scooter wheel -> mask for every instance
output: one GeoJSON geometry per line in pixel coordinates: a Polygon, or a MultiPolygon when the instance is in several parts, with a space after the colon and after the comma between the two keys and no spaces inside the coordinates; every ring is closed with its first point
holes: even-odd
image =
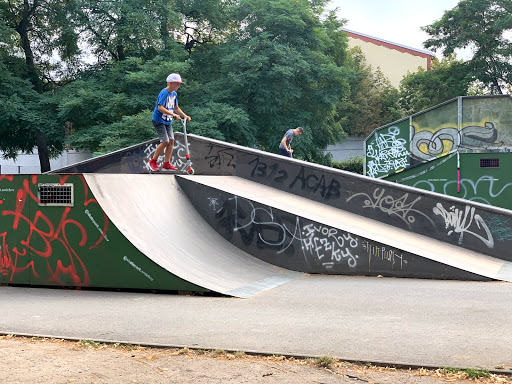
{"type": "Polygon", "coordinates": [[[187,171],[187,172],[189,175],[193,175],[195,172],[193,168],[191,167],[189,167],[187,171]]]}

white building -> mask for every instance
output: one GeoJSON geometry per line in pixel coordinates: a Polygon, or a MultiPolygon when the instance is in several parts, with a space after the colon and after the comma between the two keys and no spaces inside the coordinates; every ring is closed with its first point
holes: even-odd
{"type": "MultiPolygon", "coordinates": [[[[41,173],[37,147],[32,154],[28,154],[20,153],[15,161],[11,159],[5,159],[3,156],[3,152],[0,151],[0,174],[39,174],[41,173]]],[[[92,158],[92,153],[88,151],[68,150],[70,151],[64,151],[57,159],[50,159],[50,164],[51,170],[56,170],[71,164],[92,158]]]]}

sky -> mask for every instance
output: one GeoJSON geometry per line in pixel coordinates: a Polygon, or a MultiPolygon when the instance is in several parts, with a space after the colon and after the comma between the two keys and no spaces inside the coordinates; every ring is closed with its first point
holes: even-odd
{"type": "MultiPolygon", "coordinates": [[[[337,15],[341,18],[348,20],[344,27],[350,30],[413,48],[425,50],[422,43],[430,37],[425,32],[421,31],[420,27],[428,25],[441,18],[446,10],[451,10],[458,4],[459,0],[431,0],[425,1],[403,0],[331,0],[328,9],[338,8],[337,15]]],[[[459,59],[468,59],[469,52],[458,51],[457,55],[459,59]]],[[[437,58],[442,58],[441,52],[434,52],[437,58]]]]}

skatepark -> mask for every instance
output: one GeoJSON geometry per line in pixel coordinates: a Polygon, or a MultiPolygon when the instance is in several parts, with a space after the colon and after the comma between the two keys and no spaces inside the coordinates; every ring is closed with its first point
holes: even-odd
{"type": "MultiPolygon", "coordinates": [[[[312,356],[330,355],[347,360],[423,366],[479,367],[489,369],[512,366],[512,349],[507,336],[511,333],[512,259],[510,236],[502,236],[510,228],[511,210],[342,171],[190,134],[188,138],[195,174],[148,174],[147,160],[157,141],[147,142],[45,175],[1,175],[0,186],[4,197],[1,204],[2,248],[0,267],[0,298],[4,310],[0,322],[0,332],[7,333],[171,346],[252,351],[260,353],[312,356]]],[[[186,167],[183,142],[178,134],[174,163],[186,167]]]]}

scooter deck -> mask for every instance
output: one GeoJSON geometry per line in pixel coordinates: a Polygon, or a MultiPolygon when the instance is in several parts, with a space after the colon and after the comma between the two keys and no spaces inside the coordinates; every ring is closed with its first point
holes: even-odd
{"type": "Polygon", "coordinates": [[[189,168],[191,169],[191,171],[187,170],[179,170],[181,169],[175,170],[168,170],[162,171],[164,170],[159,170],[155,171],[150,169],[143,173],[156,174],[169,174],[173,175],[174,174],[179,174],[192,175],[195,173],[194,172],[193,168],[189,168]]]}

